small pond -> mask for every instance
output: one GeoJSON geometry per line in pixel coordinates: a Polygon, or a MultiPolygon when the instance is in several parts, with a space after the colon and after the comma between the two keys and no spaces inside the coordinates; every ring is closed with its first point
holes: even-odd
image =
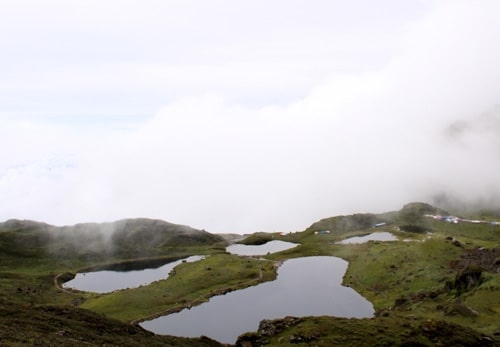
{"type": "Polygon", "coordinates": [[[338,244],[355,244],[364,243],[370,241],[397,241],[398,239],[396,236],[391,233],[387,232],[376,232],[368,235],[356,237],[352,237],[338,242],[338,244]]]}
{"type": "Polygon", "coordinates": [[[278,269],[278,276],[276,280],[233,292],[220,296],[213,297],[206,303],[172,314],[141,323],[141,327],[158,334],[172,335],[188,337],[197,337],[204,335],[224,343],[235,343],[238,336],[245,332],[257,330],[259,322],[263,319],[273,319],[288,316],[318,316],[323,315],[361,318],[373,316],[374,310],[372,304],[354,290],[340,285],[348,264],[345,260],[335,257],[319,256],[286,260],[278,269]]]}
{"type": "Polygon", "coordinates": [[[293,248],[299,245],[299,244],[278,240],[273,240],[261,245],[252,245],[234,244],[227,247],[226,251],[232,254],[240,255],[245,256],[250,256],[265,255],[269,253],[274,253],[293,248]]]}
{"type": "Polygon", "coordinates": [[[166,279],[173,268],[183,262],[193,262],[203,259],[203,256],[192,256],[187,258],[172,262],[156,268],[149,268],[131,271],[110,271],[106,270],[84,273],[78,273],[75,278],[63,284],[63,288],[71,288],[83,291],[102,293],[107,293],[117,290],[138,287],[142,285],[146,285],[159,280],[166,279]]]}

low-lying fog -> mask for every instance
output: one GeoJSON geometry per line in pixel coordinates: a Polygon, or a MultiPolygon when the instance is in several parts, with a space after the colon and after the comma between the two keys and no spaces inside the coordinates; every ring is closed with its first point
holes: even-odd
{"type": "Polygon", "coordinates": [[[152,18],[132,36],[132,27],[93,2],[89,11],[73,11],[66,5],[51,3],[33,18],[11,5],[0,18],[4,31],[14,33],[12,41],[0,38],[0,47],[9,52],[15,40],[28,50],[35,39],[44,43],[37,54],[15,50],[16,64],[10,64],[7,56],[0,58],[9,69],[20,69],[15,80],[7,70],[0,88],[13,94],[8,103],[0,100],[0,194],[2,201],[0,220],[12,218],[33,219],[58,225],[82,222],[98,222],[137,217],[157,218],[213,232],[300,231],[318,219],[340,214],[394,210],[411,201],[445,204],[455,201],[499,208],[500,136],[500,22],[498,1],[416,1],[410,8],[389,0],[380,3],[357,1],[358,5],[286,3],[261,11],[247,9],[251,4],[213,5],[224,13],[210,10],[191,13],[197,30],[186,28],[188,12],[160,3],[155,11],[139,5],[124,4],[123,10],[139,25],[149,10],[152,18]],[[38,27],[47,28],[46,41],[40,40],[38,27]],[[33,74],[24,73],[23,63],[33,67],[33,74]],[[135,110],[137,117],[124,111],[125,106],[135,110]],[[84,44],[84,55],[72,42],[84,44]],[[60,41],[70,44],[62,54],[60,41]],[[173,16],[169,22],[161,14],[173,16]],[[167,54],[158,47],[169,47],[167,54]]]}

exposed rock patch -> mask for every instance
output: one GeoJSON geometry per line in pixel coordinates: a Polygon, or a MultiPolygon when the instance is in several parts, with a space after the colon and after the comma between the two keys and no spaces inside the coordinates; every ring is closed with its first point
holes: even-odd
{"type": "Polygon", "coordinates": [[[500,248],[488,249],[481,247],[466,251],[461,257],[457,263],[453,264],[455,268],[465,268],[472,265],[476,265],[481,267],[484,270],[495,273],[500,273],[500,248]]]}

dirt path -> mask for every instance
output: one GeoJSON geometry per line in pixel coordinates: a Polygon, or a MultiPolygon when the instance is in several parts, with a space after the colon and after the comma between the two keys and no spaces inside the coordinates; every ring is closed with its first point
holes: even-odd
{"type": "Polygon", "coordinates": [[[65,273],[60,273],[55,276],[54,275],[53,282],[55,287],[59,290],[65,293],[76,295],[76,293],[72,290],[70,290],[66,289],[59,284],[59,281],[60,277],[65,273]]]}

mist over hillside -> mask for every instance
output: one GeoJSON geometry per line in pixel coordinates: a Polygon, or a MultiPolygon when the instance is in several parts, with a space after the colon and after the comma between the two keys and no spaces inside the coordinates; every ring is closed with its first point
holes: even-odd
{"type": "Polygon", "coordinates": [[[82,223],[71,226],[56,227],[45,223],[26,220],[18,220],[12,219],[0,224],[0,239],[6,243],[2,245],[2,250],[7,254],[16,253],[35,256],[39,252],[61,258],[71,258],[79,255],[83,259],[103,259],[107,257],[152,257],[160,255],[170,248],[196,246],[205,246],[225,242],[222,237],[205,231],[192,228],[188,226],[169,223],[164,221],[142,218],[126,219],[108,223],[82,223]]]}

